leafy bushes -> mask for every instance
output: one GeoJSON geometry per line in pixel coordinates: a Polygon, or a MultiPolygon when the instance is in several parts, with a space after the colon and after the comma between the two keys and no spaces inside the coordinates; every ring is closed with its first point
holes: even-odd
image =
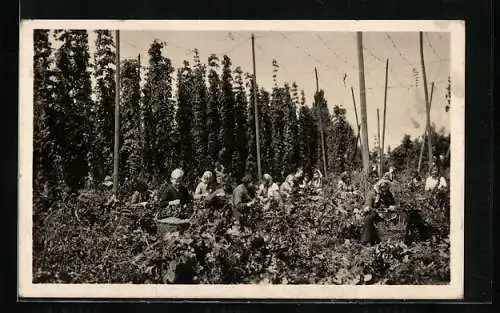
{"type": "Polygon", "coordinates": [[[313,195],[297,195],[280,208],[267,209],[257,206],[248,217],[248,231],[236,236],[226,232],[232,226],[230,205],[218,208],[198,202],[187,208],[175,210],[164,209],[162,215],[183,218],[190,216],[190,225],[184,229],[167,232],[154,219],[157,208],[151,206],[130,208],[120,204],[105,206],[108,195],[104,192],[90,192],[52,203],[36,200],[34,208],[34,283],[152,283],[215,284],[258,283],[289,284],[432,284],[449,282],[449,240],[444,225],[446,218],[431,206],[432,201],[422,201],[421,213],[430,231],[426,239],[409,241],[389,239],[373,246],[363,246],[358,241],[363,218],[361,197],[353,196],[342,197],[326,191],[324,197],[313,195]]]}

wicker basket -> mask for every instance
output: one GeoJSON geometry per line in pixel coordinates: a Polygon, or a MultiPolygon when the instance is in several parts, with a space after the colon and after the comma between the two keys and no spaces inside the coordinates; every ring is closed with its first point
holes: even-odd
{"type": "Polygon", "coordinates": [[[406,234],[406,219],[404,213],[394,213],[394,214],[384,217],[382,221],[377,224],[377,230],[381,241],[385,241],[389,240],[394,241],[404,241],[406,234]]]}
{"type": "Polygon", "coordinates": [[[181,219],[173,217],[167,217],[169,218],[159,219],[161,220],[156,220],[156,223],[158,228],[158,232],[159,234],[163,234],[171,232],[180,232],[186,230],[190,225],[190,219],[181,219]]]}

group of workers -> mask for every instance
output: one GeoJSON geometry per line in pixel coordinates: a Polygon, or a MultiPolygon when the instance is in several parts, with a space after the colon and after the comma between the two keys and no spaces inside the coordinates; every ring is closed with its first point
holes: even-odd
{"type": "MultiPolygon", "coordinates": [[[[223,166],[217,164],[214,171],[205,171],[195,189],[194,193],[190,192],[184,183],[184,171],[179,168],[172,171],[169,181],[165,182],[158,190],[158,194],[154,196],[154,201],[160,206],[182,206],[194,201],[204,201],[209,205],[220,207],[226,204],[231,205],[234,222],[233,232],[245,229],[245,216],[257,202],[262,204],[264,208],[279,207],[296,192],[310,191],[317,194],[322,191],[323,183],[323,176],[320,170],[313,170],[312,180],[300,167],[295,173],[290,173],[280,185],[274,181],[271,175],[265,173],[260,184],[256,187],[252,176],[247,174],[241,179],[239,184],[235,186],[227,173],[225,173],[223,166]]],[[[364,219],[361,242],[372,244],[378,242],[376,224],[382,220],[378,209],[395,209],[396,202],[391,191],[391,185],[395,183],[395,169],[391,166],[389,171],[384,174],[382,178],[375,183],[369,196],[365,198],[364,219]]],[[[446,179],[439,174],[438,168],[433,168],[430,175],[423,184],[419,175],[415,173],[408,187],[414,190],[437,191],[445,191],[447,187],[446,179]]],[[[360,194],[351,183],[350,176],[346,171],[340,175],[337,187],[339,194],[360,194]]]]}

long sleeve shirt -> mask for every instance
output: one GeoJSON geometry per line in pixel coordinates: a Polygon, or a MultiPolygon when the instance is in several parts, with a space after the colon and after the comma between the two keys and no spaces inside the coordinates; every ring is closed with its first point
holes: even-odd
{"type": "Polygon", "coordinates": [[[233,199],[232,197],[234,207],[239,210],[244,207],[245,204],[251,201],[251,199],[248,193],[248,191],[245,185],[244,184],[240,184],[234,189],[233,194],[233,199]]]}
{"type": "Polygon", "coordinates": [[[183,205],[191,202],[191,196],[188,191],[184,186],[181,186],[177,189],[170,184],[165,183],[160,189],[159,196],[159,206],[167,206],[170,201],[176,200],[180,200],[180,204],[183,205]]]}

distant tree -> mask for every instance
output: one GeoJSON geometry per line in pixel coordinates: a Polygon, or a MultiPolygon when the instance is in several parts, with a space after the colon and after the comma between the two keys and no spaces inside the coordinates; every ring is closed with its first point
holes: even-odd
{"type": "Polygon", "coordinates": [[[232,86],[233,82],[231,67],[232,64],[230,58],[224,54],[222,63],[223,67],[221,85],[221,101],[220,114],[221,120],[220,139],[225,153],[222,156],[223,163],[228,170],[228,171],[232,172],[232,163],[234,147],[235,121],[234,113],[235,103],[235,99],[232,86]]]}
{"type": "Polygon", "coordinates": [[[219,140],[219,132],[221,128],[220,112],[221,102],[221,81],[217,72],[219,65],[219,60],[216,55],[213,54],[208,57],[208,68],[209,66],[208,81],[209,86],[208,93],[207,112],[208,150],[208,164],[214,164],[218,159],[218,154],[222,147],[222,146],[219,140]]]}
{"type": "Polygon", "coordinates": [[[315,93],[313,106],[312,111],[315,123],[318,141],[316,147],[313,148],[316,150],[317,161],[316,159],[315,167],[319,169],[323,172],[323,157],[322,155],[324,146],[325,152],[325,158],[328,165],[328,153],[327,134],[327,130],[331,128],[331,119],[329,111],[327,106],[327,102],[324,96],[324,92],[325,91],[321,90],[315,93]],[[321,130],[323,133],[323,143],[321,143],[321,130]],[[322,129],[322,130],[318,127],[321,125],[322,129]],[[321,124],[320,123],[320,117],[321,119],[321,124]]]}
{"type": "Polygon", "coordinates": [[[318,135],[317,130],[311,109],[306,105],[304,92],[302,89],[301,94],[301,100],[298,121],[298,137],[297,144],[299,155],[299,163],[298,165],[303,167],[305,172],[311,172],[316,163],[317,157],[317,151],[316,147],[318,142],[318,135]]]}
{"type": "Polygon", "coordinates": [[[193,86],[193,91],[191,96],[191,100],[193,113],[193,121],[192,123],[191,134],[193,142],[193,159],[200,161],[193,167],[194,175],[200,175],[202,171],[210,167],[207,157],[208,149],[208,136],[209,132],[207,128],[207,111],[208,91],[205,82],[206,70],[206,66],[201,63],[198,50],[194,49],[193,86]]]}
{"type": "Polygon", "coordinates": [[[245,89],[245,85],[243,79],[243,73],[240,67],[235,68],[235,86],[234,90],[235,98],[234,117],[235,121],[234,144],[234,150],[232,163],[234,175],[237,180],[241,179],[245,173],[246,163],[248,153],[247,132],[247,128],[253,125],[247,125],[247,114],[248,116],[247,108],[248,104],[245,89]]]}
{"type": "Polygon", "coordinates": [[[271,122],[271,135],[272,139],[270,147],[270,156],[269,154],[271,165],[270,170],[277,179],[281,179],[283,175],[282,171],[284,148],[284,113],[283,94],[284,92],[282,88],[276,86],[273,88],[271,102],[269,110],[269,114],[271,122]]]}
{"type": "MultiPolygon", "coordinates": [[[[255,100],[254,83],[253,78],[251,74],[245,73],[245,84],[249,93],[247,124],[248,125],[247,132],[248,143],[247,148],[248,153],[246,163],[246,172],[253,174],[257,177],[257,155],[255,123],[255,106],[254,102],[255,100]]],[[[263,127],[261,124],[262,122],[259,118],[259,134],[262,134],[263,127]]],[[[260,147],[262,147],[262,143],[260,143],[260,147]]],[[[257,100],[259,97],[257,93],[257,100]]],[[[258,106],[258,112],[259,111],[259,103],[258,106]]]]}
{"type": "Polygon", "coordinates": [[[259,94],[258,105],[259,115],[260,119],[259,126],[262,125],[262,132],[260,133],[261,145],[261,159],[262,173],[268,172],[272,173],[273,169],[273,156],[272,145],[273,141],[272,122],[270,111],[270,93],[261,87],[259,94]]]}
{"type": "Polygon", "coordinates": [[[95,96],[94,123],[94,135],[91,141],[91,146],[95,148],[90,151],[89,156],[91,168],[91,174],[96,181],[102,181],[105,176],[112,173],[114,133],[115,82],[115,71],[114,67],[116,63],[115,56],[115,44],[110,30],[96,30],[95,50],[93,67],[94,67],[93,75],[96,82],[95,96]]]}
{"type": "Polygon", "coordinates": [[[144,166],[147,172],[153,175],[154,180],[167,176],[169,172],[176,163],[178,153],[174,150],[176,137],[174,120],[175,114],[175,109],[174,102],[172,98],[172,74],[174,70],[170,60],[162,55],[162,50],[165,44],[156,40],[151,45],[148,51],[149,57],[149,66],[143,91],[143,107],[145,139],[144,148],[144,166]]]}
{"type": "Polygon", "coordinates": [[[193,164],[198,161],[193,160],[193,149],[191,132],[193,117],[193,111],[191,99],[194,92],[193,83],[193,72],[188,62],[184,60],[184,66],[178,69],[177,76],[177,105],[176,118],[177,132],[179,136],[177,144],[179,155],[180,165],[185,171],[188,177],[191,177],[193,173],[193,164]]]}
{"type": "Polygon", "coordinates": [[[120,163],[122,171],[120,177],[122,181],[127,178],[131,180],[136,178],[143,174],[142,151],[140,132],[141,115],[140,100],[140,74],[137,60],[124,60],[121,65],[121,72],[120,76],[121,80],[120,86],[121,90],[120,127],[121,140],[120,147],[120,163]]]}
{"type": "Polygon", "coordinates": [[[328,166],[330,171],[337,174],[352,168],[352,156],[354,152],[354,147],[356,139],[354,132],[347,120],[345,115],[347,110],[337,105],[333,109],[333,119],[326,131],[328,152],[328,166]]]}
{"type": "Polygon", "coordinates": [[[42,192],[49,196],[53,196],[59,181],[63,179],[62,172],[61,157],[58,144],[55,136],[58,119],[61,115],[54,103],[53,91],[56,86],[54,83],[54,75],[50,69],[53,63],[51,44],[49,38],[49,30],[38,29],[34,31],[34,54],[33,58],[34,88],[33,110],[34,116],[33,145],[33,190],[38,193],[42,192]]]}
{"type": "Polygon", "coordinates": [[[74,192],[83,187],[89,171],[89,164],[88,155],[97,155],[96,147],[90,147],[90,139],[94,134],[93,128],[94,124],[92,111],[93,103],[90,97],[91,93],[91,88],[88,40],[87,30],[56,30],[54,34],[56,39],[61,44],[56,54],[56,64],[58,71],[55,94],[54,105],[61,111],[60,120],[55,126],[56,131],[55,136],[62,158],[62,165],[65,184],[74,192]]]}
{"type": "Polygon", "coordinates": [[[405,134],[402,139],[400,144],[389,153],[388,152],[390,162],[395,168],[399,170],[410,169],[416,169],[417,167],[419,156],[420,147],[422,143],[417,139],[414,140],[416,141],[412,141],[410,135],[405,134]]]}
{"type": "Polygon", "coordinates": [[[298,96],[297,93],[297,86],[294,82],[292,85],[292,89],[286,84],[285,84],[283,96],[284,122],[284,139],[283,150],[282,169],[284,176],[296,169],[299,162],[298,160],[297,147],[298,130],[297,113],[298,96]]]}

